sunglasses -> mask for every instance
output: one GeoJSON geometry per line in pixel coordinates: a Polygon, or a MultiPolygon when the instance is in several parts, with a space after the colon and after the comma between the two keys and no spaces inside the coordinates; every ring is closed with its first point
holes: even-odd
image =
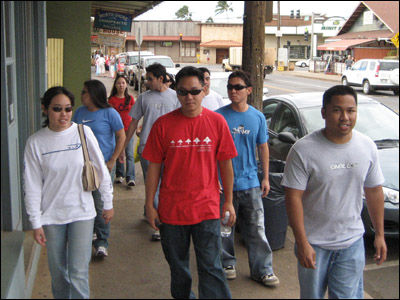
{"type": "Polygon", "coordinates": [[[238,84],[234,85],[228,84],[227,87],[228,90],[230,90],[234,89],[238,91],[242,90],[243,89],[248,87],[246,86],[245,86],[238,84]]]}
{"type": "Polygon", "coordinates": [[[191,90],[189,91],[185,90],[179,89],[176,91],[178,95],[183,96],[187,96],[189,94],[194,95],[192,96],[198,95],[203,91],[202,89],[196,90],[191,90]]]}
{"type": "Polygon", "coordinates": [[[74,107],[69,106],[69,107],[62,108],[62,107],[61,107],[56,106],[52,107],[52,110],[55,112],[59,113],[63,111],[63,110],[67,113],[68,113],[72,112],[73,108],[74,107]]]}

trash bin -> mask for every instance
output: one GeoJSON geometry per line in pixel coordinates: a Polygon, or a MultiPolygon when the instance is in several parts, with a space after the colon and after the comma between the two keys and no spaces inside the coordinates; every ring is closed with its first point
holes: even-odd
{"type": "MultiPolygon", "coordinates": [[[[285,203],[284,187],[281,184],[284,170],[285,162],[278,160],[270,160],[269,173],[270,192],[267,196],[263,198],[265,234],[272,250],[280,249],[284,247],[287,232],[288,220],[285,203]]],[[[260,182],[262,180],[263,176],[260,164],[258,173],[260,182]]]]}

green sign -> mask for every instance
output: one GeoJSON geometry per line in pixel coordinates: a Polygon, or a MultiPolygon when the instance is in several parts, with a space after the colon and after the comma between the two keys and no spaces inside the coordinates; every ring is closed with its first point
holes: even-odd
{"type": "Polygon", "coordinates": [[[120,31],[131,32],[132,19],[132,15],[128,14],[124,14],[115,12],[105,11],[96,11],[94,26],[96,28],[101,29],[116,30],[120,31]]]}

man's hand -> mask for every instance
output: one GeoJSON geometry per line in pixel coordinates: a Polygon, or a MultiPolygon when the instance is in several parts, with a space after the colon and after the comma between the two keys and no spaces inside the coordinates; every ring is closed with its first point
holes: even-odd
{"type": "Polygon", "coordinates": [[[299,262],[304,268],[316,269],[316,254],[314,250],[311,245],[308,242],[301,245],[297,244],[297,254],[299,262]]]}
{"type": "Polygon", "coordinates": [[[103,212],[102,215],[105,220],[105,224],[108,224],[110,222],[114,215],[114,210],[113,208],[109,210],[104,210],[103,208],[103,212]]]}

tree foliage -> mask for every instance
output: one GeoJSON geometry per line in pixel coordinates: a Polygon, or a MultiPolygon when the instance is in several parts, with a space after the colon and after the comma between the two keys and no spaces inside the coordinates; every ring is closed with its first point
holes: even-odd
{"type": "Polygon", "coordinates": [[[178,10],[175,14],[178,19],[181,19],[187,21],[192,21],[192,12],[190,12],[188,7],[189,6],[185,5],[183,7],[178,10]]]}

